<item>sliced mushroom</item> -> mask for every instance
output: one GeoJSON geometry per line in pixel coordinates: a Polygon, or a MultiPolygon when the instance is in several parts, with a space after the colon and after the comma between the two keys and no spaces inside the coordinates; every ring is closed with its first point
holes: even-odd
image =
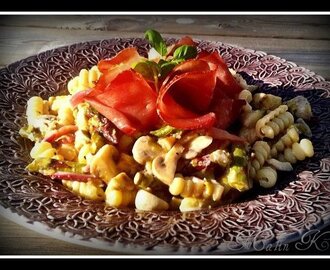
{"type": "Polygon", "coordinates": [[[170,185],[170,184],[174,178],[175,173],[177,165],[177,163],[182,154],[184,150],[183,146],[179,144],[175,144],[166,155],[160,155],[155,158],[152,163],[152,172],[155,177],[156,177],[166,185],[170,185]]]}
{"type": "Polygon", "coordinates": [[[118,173],[117,167],[114,161],[118,158],[119,154],[117,150],[114,146],[107,144],[100,148],[99,150],[92,159],[90,166],[90,170],[92,174],[100,178],[107,183],[109,182],[111,178],[115,177],[118,173]]]}
{"type": "Polygon", "coordinates": [[[212,137],[208,136],[199,136],[195,138],[194,138],[190,141],[189,141],[185,147],[186,149],[183,154],[183,157],[186,159],[190,159],[195,158],[198,154],[202,152],[202,150],[206,148],[211,144],[213,140],[212,137]]]}
{"type": "Polygon", "coordinates": [[[135,205],[138,210],[148,211],[161,210],[166,210],[169,208],[169,204],[165,201],[159,198],[153,194],[141,189],[137,192],[135,200],[135,205]]]}
{"type": "Polygon", "coordinates": [[[180,139],[179,142],[181,145],[185,145],[190,141],[195,138],[199,136],[198,135],[196,132],[189,132],[185,133],[180,139]]]}
{"type": "Polygon", "coordinates": [[[157,156],[163,153],[163,151],[162,147],[155,142],[152,137],[148,136],[141,136],[134,144],[132,151],[133,155],[133,157],[139,164],[144,165],[147,161],[151,161],[152,160],[157,156]]]}

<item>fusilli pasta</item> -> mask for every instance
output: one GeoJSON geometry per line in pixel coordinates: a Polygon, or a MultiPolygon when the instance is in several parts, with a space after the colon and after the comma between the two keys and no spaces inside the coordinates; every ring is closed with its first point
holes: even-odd
{"type": "Polygon", "coordinates": [[[251,159],[249,163],[249,175],[253,180],[256,176],[256,174],[259,169],[262,168],[265,162],[270,156],[270,147],[267,142],[261,141],[256,141],[253,146],[252,149],[253,149],[253,153],[251,159]]]}
{"type": "Polygon", "coordinates": [[[87,199],[101,201],[105,199],[105,194],[102,188],[100,183],[95,182],[95,180],[86,182],[75,181],[67,180],[62,180],[63,185],[70,189],[70,190],[76,194],[81,196],[87,199]]]}
{"type": "Polygon", "coordinates": [[[70,80],[68,84],[68,90],[70,94],[74,94],[79,91],[83,91],[95,86],[95,82],[98,80],[101,75],[101,73],[97,67],[98,66],[93,66],[90,70],[84,69],[80,71],[79,75],[70,80]]]}

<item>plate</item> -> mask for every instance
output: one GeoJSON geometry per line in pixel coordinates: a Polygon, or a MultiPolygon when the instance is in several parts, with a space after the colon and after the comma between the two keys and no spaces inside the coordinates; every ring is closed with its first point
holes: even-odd
{"type": "MultiPolygon", "coordinates": [[[[24,168],[30,160],[29,153],[32,146],[27,140],[20,138],[18,131],[25,121],[24,117],[26,103],[30,96],[38,95],[45,99],[49,96],[64,93],[66,84],[70,78],[78,74],[80,69],[93,66],[99,59],[113,56],[122,49],[129,46],[136,46],[141,54],[146,54],[149,45],[143,40],[137,38],[105,40],[80,43],[47,51],[12,64],[0,71],[1,142],[0,163],[0,188],[1,212],[22,224],[56,238],[102,249],[127,253],[162,254],[221,254],[242,253],[264,249],[270,245],[285,244],[299,239],[308,231],[330,225],[330,83],[314,73],[285,60],[265,53],[216,42],[198,40],[198,48],[209,51],[219,51],[230,66],[243,74],[249,83],[257,83],[263,91],[275,93],[287,99],[300,94],[308,98],[311,104],[316,119],[312,127],[315,156],[294,166],[293,172],[280,175],[277,185],[271,190],[261,190],[246,194],[239,202],[212,209],[186,213],[172,212],[158,212],[139,213],[132,209],[114,209],[97,202],[86,200],[74,195],[57,182],[41,176],[27,173],[24,168]]],[[[176,42],[176,39],[167,39],[168,43],[176,42]]]]}

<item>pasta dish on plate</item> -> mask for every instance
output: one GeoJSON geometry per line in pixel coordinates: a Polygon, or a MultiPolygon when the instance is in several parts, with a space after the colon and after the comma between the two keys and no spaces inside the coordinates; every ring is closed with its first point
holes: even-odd
{"type": "Polygon", "coordinates": [[[32,160],[26,167],[29,172],[42,174],[49,177],[54,181],[61,181],[63,185],[79,196],[92,200],[103,201],[113,208],[134,207],[138,210],[148,211],[179,210],[183,212],[215,207],[232,201],[255,186],[266,188],[273,187],[277,180],[277,171],[293,171],[292,164],[315,155],[310,139],[312,135],[308,123],[312,116],[311,106],[306,98],[299,96],[285,101],[279,96],[260,92],[257,85],[248,85],[240,74],[229,68],[221,56],[216,52],[199,51],[191,37],[184,37],[175,44],[167,45],[159,33],[149,29],[144,35],[151,45],[148,55],[140,55],[136,47],[127,47],[109,59],[101,59],[95,66],[81,70],[78,76],[70,79],[67,85],[68,94],[44,99],[35,95],[28,100],[26,112],[27,124],[20,129],[20,135],[35,143],[30,153],[32,160]]]}

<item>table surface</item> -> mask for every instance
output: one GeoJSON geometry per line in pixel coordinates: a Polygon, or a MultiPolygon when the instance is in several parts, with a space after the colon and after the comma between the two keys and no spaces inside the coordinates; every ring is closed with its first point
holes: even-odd
{"type": "MultiPolygon", "coordinates": [[[[150,15],[146,16],[138,15],[107,15],[99,16],[95,15],[73,16],[25,16],[13,15],[9,16],[1,15],[0,20],[0,68],[16,61],[49,49],[82,41],[105,39],[116,37],[143,37],[143,32],[149,28],[156,29],[165,36],[178,37],[189,35],[195,38],[218,41],[262,51],[279,56],[311,70],[330,81],[330,16],[325,15],[321,16],[314,15],[284,16],[277,15],[273,16],[255,15],[251,16],[235,15],[201,15],[195,16],[189,15],[150,15]]],[[[116,253],[77,245],[45,236],[21,226],[0,215],[0,255],[87,255],[107,255],[116,253]]],[[[330,231],[328,226],[325,231],[330,231]]]]}

